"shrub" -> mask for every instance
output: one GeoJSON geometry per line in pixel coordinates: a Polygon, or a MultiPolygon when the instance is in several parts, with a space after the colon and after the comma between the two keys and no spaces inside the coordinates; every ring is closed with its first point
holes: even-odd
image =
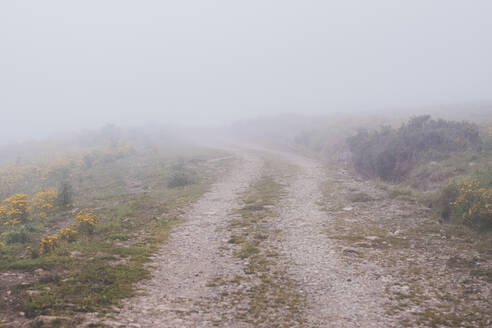
{"type": "Polygon", "coordinates": [[[428,115],[415,117],[398,129],[394,129],[386,126],[370,134],[367,130],[361,130],[354,136],[347,139],[352,156],[355,169],[363,176],[370,178],[378,177],[383,180],[397,182],[403,180],[414,167],[420,162],[442,159],[453,152],[468,150],[477,151],[481,149],[481,141],[477,126],[471,123],[440,120],[432,120],[428,115]]]}
{"type": "Polygon", "coordinates": [[[57,198],[58,194],[55,189],[49,188],[44,191],[36,193],[32,198],[30,206],[30,211],[32,215],[38,216],[42,218],[46,218],[46,217],[57,209],[57,198]]]}
{"type": "Polygon", "coordinates": [[[43,253],[47,253],[52,251],[55,250],[58,245],[58,240],[61,238],[57,235],[46,235],[44,236],[43,236],[40,243],[43,253]]]}
{"type": "Polygon", "coordinates": [[[59,230],[57,234],[53,235],[47,235],[43,236],[40,243],[41,249],[43,253],[47,253],[52,251],[56,249],[59,245],[59,240],[64,240],[69,242],[73,242],[78,233],[72,226],[59,230]]]}
{"type": "Polygon", "coordinates": [[[78,226],[80,231],[86,233],[91,234],[94,232],[97,219],[95,212],[91,209],[82,209],[77,213],[76,218],[78,221],[78,226]]]}
{"type": "Polygon", "coordinates": [[[180,159],[174,163],[171,167],[171,173],[167,184],[169,188],[183,187],[189,185],[196,183],[197,179],[196,173],[190,168],[186,167],[186,163],[184,159],[180,159]]]}
{"type": "Polygon", "coordinates": [[[183,172],[177,172],[173,173],[168,183],[168,187],[173,188],[186,186],[195,183],[195,179],[190,174],[183,172]]]}
{"type": "Polygon", "coordinates": [[[444,219],[463,223],[472,226],[488,228],[492,227],[492,171],[480,173],[473,177],[457,179],[450,181],[446,187],[442,190],[440,199],[441,211],[441,215],[444,219]]]}
{"type": "Polygon", "coordinates": [[[26,222],[28,219],[28,214],[29,202],[27,194],[14,194],[3,201],[4,205],[2,207],[2,216],[4,216],[4,220],[7,220],[11,222],[15,221],[26,222]]]}
{"type": "Polygon", "coordinates": [[[71,242],[75,241],[75,238],[78,233],[78,231],[73,228],[72,226],[62,229],[59,230],[58,235],[60,238],[69,242],[71,242]]]}

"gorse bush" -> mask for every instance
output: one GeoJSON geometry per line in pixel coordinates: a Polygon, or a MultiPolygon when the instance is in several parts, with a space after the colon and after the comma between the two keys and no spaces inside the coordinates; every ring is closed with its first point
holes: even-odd
{"type": "Polygon", "coordinates": [[[58,235],[62,239],[70,242],[75,241],[76,236],[78,235],[78,231],[72,226],[62,229],[59,230],[58,235]]]}
{"type": "Polygon", "coordinates": [[[30,204],[27,194],[15,194],[3,200],[0,210],[0,218],[5,220],[4,224],[14,224],[18,222],[25,223],[28,219],[28,211],[30,204]]]}
{"type": "Polygon", "coordinates": [[[441,206],[441,216],[446,220],[466,224],[472,226],[483,228],[492,228],[492,171],[488,171],[477,174],[471,177],[458,179],[449,182],[442,191],[440,200],[441,206]]]}
{"type": "MultiPolygon", "coordinates": [[[[31,242],[33,238],[34,227],[50,216],[55,215],[59,212],[60,208],[58,205],[59,192],[55,189],[50,188],[37,193],[30,199],[27,194],[15,194],[3,200],[0,204],[0,246],[17,243],[25,244],[31,242]]],[[[41,241],[41,247],[45,252],[55,248],[57,239],[59,238],[70,241],[73,240],[76,232],[73,227],[60,230],[58,235],[43,237],[41,241]]]]}
{"type": "Polygon", "coordinates": [[[93,209],[82,209],[76,214],[76,218],[78,222],[77,226],[78,226],[79,230],[86,233],[91,234],[95,231],[95,227],[97,219],[95,212],[93,209]]]}
{"type": "Polygon", "coordinates": [[[428,115],[415,117],[398,129],[394,129],[390,127],[384,127],[377,131],[371,133],[366,130],[360,130],[357,135],[347,139],[355,169],[363,176],[369,178],[378,177],[386,181],[397,182],[403,180],[418,163],[441,159],[456,151],[479,151],[481,147],[481,141],[477,125],[465,122],[458,122],[442,120],[432,120],[428,115]]]}
{"type": "Polygon", "coordinates": [[[40,246],[43,253],[47,253],[53,251],[59,246],[61,241],[73,242],[80,233],[90,234],[94,233],[97,219],[94,209],[83,209],[74,213],[76,213],[76,221],[68,227],[61,229],[54,235],[44,235],[40,242],[40,246]]]}
{"type": "Polygon", "coordinates": [[[46,218],[50,214],[57,210],[57,200],[58,194],[57,190],[53,189],[54,188],[49,188],[44,191],[36,193],[32,198],[30,204],[30,211],[33,215],[38,216],[42,218],[46,218]]]}
{"type": "Polygon", "coordinates": [[[44,236],[43,236],[40,242],[41,249],[43,253],[47,253],[52,251],[55,250],[58,245],[58,242],[60,238],[60,236],[56,235],[46,235],[44,236]]]}

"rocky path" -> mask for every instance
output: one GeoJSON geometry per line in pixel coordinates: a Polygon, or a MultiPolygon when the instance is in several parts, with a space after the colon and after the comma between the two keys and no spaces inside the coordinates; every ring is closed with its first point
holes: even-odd
{"type": "Polygon", "coordinates": [[[258,174],[261,163],[254,157],[244,153],[238,153],[237,163],[232,171],[219,182],[195,204],[182,223],[173,232],[170,238],[153,259],[152,279],[140,286],[140,295],[128,300],[116,320],[108,320],[104,323],[110,326],[141,327],[213,327],[220,326],[235,327],[234,322],[224,323],[222,317],[223,308],[216,302],[219,298],[207,284],[218,275],[233,277],[241,268],[238,260],[221,255],[221,246],[227,241],[216,231],[223,228],[231,211],[238,207],[237,195],[246,189],[258,174]]]}
{"type": "Polygon", "coordinates": [[[328,231],[334,230],[339,223],[339,211],[330,211],[339,200],[324,198],[322,187],[329,179],[326,168],[316,161],[298,155],[259,149],[268,156],[259,156],[257,150],[235,150],[236,164],[232,170],[194,205],[166,243],[153,259],[152,279],[142,284],[139,295],[127,301],[117,317],[104,322],[109,326],[140,327],[354,327],[396,327],[400,326],[386,312],[385,303],[388,299],[385,281],[379,278],[385,275],[383,267],[374,262],[363,259],[360,251],[329,237],[328,231]],[[268,157],[275,158],[274,162],[291,168],[287,170],[270,167],[268,176],[281,186],[282,193],[273,204],[261,209],[264,216],[259,222],[254,205],[250,220],[246,214],[241,225],[232,225],[241,207],[244,215],[245,195],[255,190],[255,184],[265,178],[265,162],[268,157]],[[255,256],[248,258],[236,256],[247,249],[252,244],[255,256]],[[262,234],[269,237],[260,243],[253,239],[262,234]]]}
{"type": "MultiPolygon", "coordinates": [[[[255,319],[237,320],[237,304],[249,302],[236,299],[228,304],[228,297],[224,297],[224,285],[221,289],[211,288],[210,283],[220,277],[221,281],[234,281],[245,274],[245,262],[233,256],[228,244],[227,225],[233,212],[241,207],[240,195],[247,190],[261,176],[264,158],[250,151],[235,152],[239,159],[234,169],[197,202],[163,247],[153,259],[152,279],[141,286],[139,295],[127,301],[116,320],[105,320],[106,325],[130,327],[251,327],[255,319]]],[[[390,327],[390,323],[385,319],[381,300],[384,287],[375,277],[376,267],[359,267],[356,271],[339,256],[343,253],[333,241],[327,238],[325,230],[330,224],[330,216],[320,208],[322,194],[319,185],[325,179],[323,166],[307,158],[288,153],[280,153],[261,150],[295,168],[285,177],[278,171],[276,178],[285,188],[285,196],[276,204],[277,217],[272,220],[275,230],[280,233],[271,246],[279,250],[278,262],[287,275],[283,278],[292,280],[304,302],[298,306],[305,307],[300,313],[305,327],[390,327]]],[[[253,290],[258,288],[252,285],[240,287],[253,290]]],[[[267,320],[261,327],[270,327],[267,320]]],[[[247,298],[248,292],[241,297],[247,298]]]]}
{"type": "Polygon", "coordinates": [[[280,205],[280,215],[279,228],[283,230],[284,234],[282,245],[283,253],[291,262],[289,273],[302,286],[307,297],[306,322],[312,327],[388,327],[393,326],[385,316],[383,308],[384,295],[384,284],[377,279],[378,268],[370,265],[360,265],[356,268],[348,263],[341,255],[346,253],[350,256],[351,249],[342,249],[332,240],[327,238],[326,231],[334,222],[330,214],[321,209],[322,195],[319,184],[326,180],[325,174],[326,170],[319,163],[300,156],[285,153],[279,155],[286,161],[297,167],[297,174],[291,180],[289,184],[289,192],[280,205]]]}

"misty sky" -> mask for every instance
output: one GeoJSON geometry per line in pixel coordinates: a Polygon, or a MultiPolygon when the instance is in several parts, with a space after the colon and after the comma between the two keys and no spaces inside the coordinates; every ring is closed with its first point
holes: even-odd
{"type": "Polygon", "coordinates": [[[282,112],[327,113],[331,111],[359,110],[492,100],[492,0],[482,0],[340,1],[278,0],[170,1],[120,0],[48,1],[1,0],[0,8],[0,138],[9,139],[101,125],[108,122],[124,125],[144,124],[149,122],[202,124],[228,122],[235,119],[282,112]]]}

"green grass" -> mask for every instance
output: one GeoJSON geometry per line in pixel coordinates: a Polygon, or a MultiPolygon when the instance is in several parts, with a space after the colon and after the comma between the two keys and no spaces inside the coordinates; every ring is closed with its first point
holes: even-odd
{"type": "Polygon", "coordinates": [[[27,286],[36,290],[43,290],[40,294],[29,296],[24,299],[23,309],[27,317],[33,317],[40,314],[55,314],[77,312],[90,312],[95,311],[104,306],[115,304],[118,299],[132,296],[134,283],[149,276],[148,272],[143,267],[140,262],[136,261],[123,265],[109,266],[104,260],[92,261],[86,262],[83,268],[77,268],[81,271],[64,276],[63,280],[59,277],[55,276],[51,281],[46,281],[27,286]]]}
{"type": "Polygon", "coordinates": [[[68,315],[78,312],[103,312],[123,298],[133,295],[135,283],[149,277],[149,273],[145,265],[155,250],[166,240],[174,226],[179,223],[181,212],[206,191],[216,176],[216,167],[207,166],[205,159],[219,155],[213,152],[203,152],[195,154],[187,154],[185,158],[174,155],[170,157],[159,157],[136,154],[129,158],[94,166],[74,178],[77,182],[74,208],[97,208],[98,223],[93,234],[79,234],[74,242],[62,241],[53,252],[39,254],[33,251],[38,248],[40,236],[52,227],[65,222],[69,223],[75,218],[65,212],[36,224],[28,243],[13,243],[0,248],[0,271],[32,271],[45,270],[40,274],[41,280],[27,281],[18,287],[13,286],[17,301],[11,311],[23,311],[29,317],[40,315],[68,315]],[[179,159],[181,163],[197,173],[197,180],[186,186],[169,187],[167,181],[172,172],[172,164],[179,159]],[[147,193],[130,193],[125,189],[127,176],[138,180],[147,193]]]}

